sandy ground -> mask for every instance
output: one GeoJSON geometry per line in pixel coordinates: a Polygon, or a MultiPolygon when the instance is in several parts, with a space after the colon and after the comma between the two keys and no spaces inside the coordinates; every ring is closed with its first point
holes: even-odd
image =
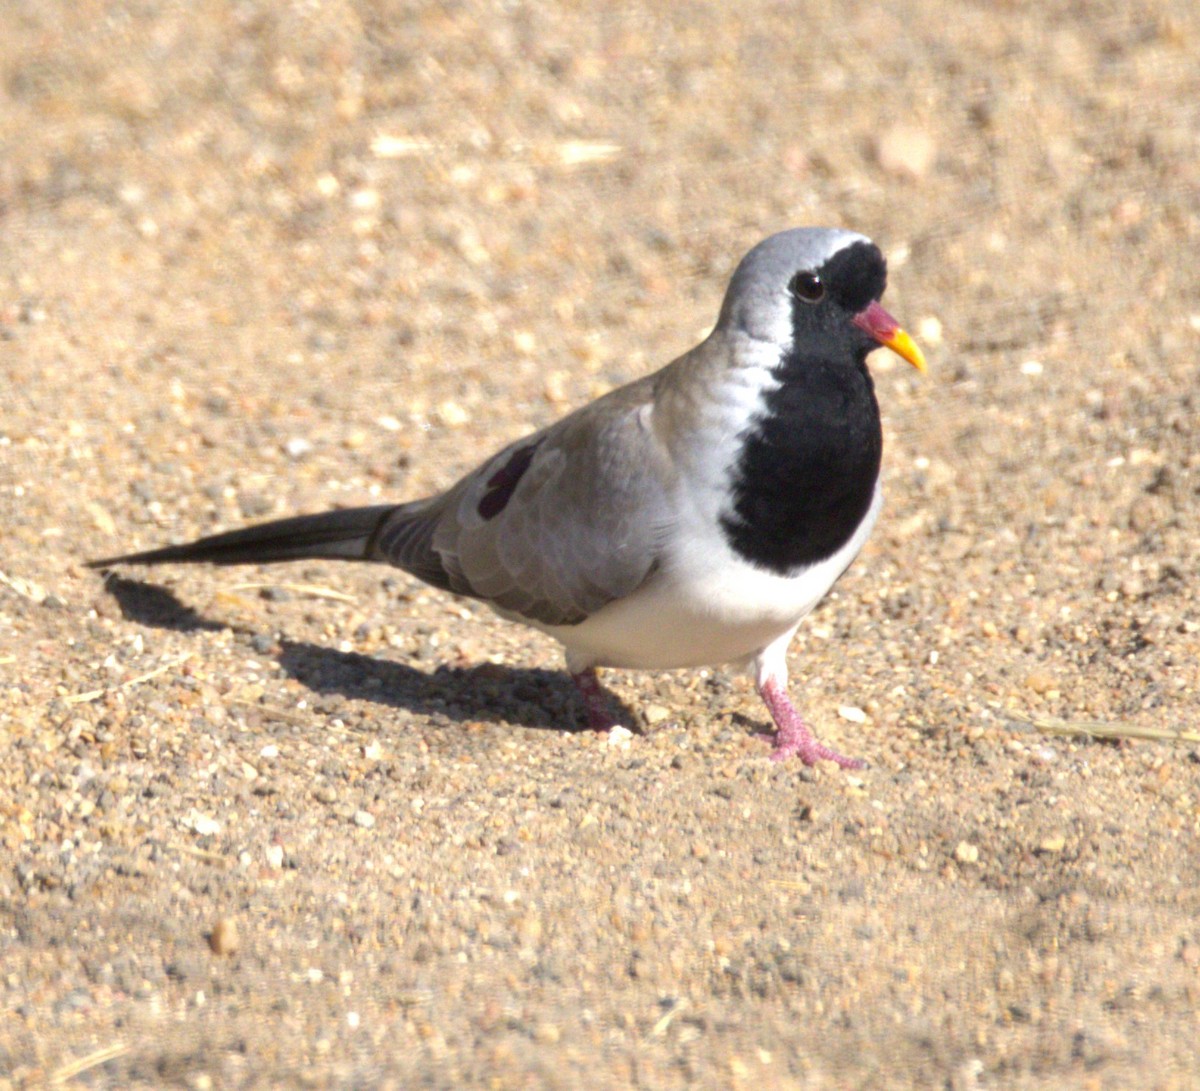
{"type": "Polygon", "coordinates": [[[1196,586],[1200,497],[1200,17],[1193,3],[690,5],[283,3],[121,4],[12,0],[0,15],[0,1086],[127,1086],[1188,1088],[1200,1082],[1200,632],[1196,586]],[[81,561],[280,514],[427,494],[512,438],[687,349],[711,324],[733,262],[769,231],[818,222],[855,226],[891,255],[889,306],[928,348],[930,376],[874,356],[886,430],[887,511],[864,556],[794,643],[792,692],[827,742],[870,760],[863,774],[767,762],[763,710],[747,680],[726,671],[608,675],[636,733],[623,747],[583,731],[553,643],[384,569],[330,564],[228,571],[164,569],[105,583],[81,561]],[[1115,743],[1035,729],[1062,720],[1182,738],[1115,743]]]}

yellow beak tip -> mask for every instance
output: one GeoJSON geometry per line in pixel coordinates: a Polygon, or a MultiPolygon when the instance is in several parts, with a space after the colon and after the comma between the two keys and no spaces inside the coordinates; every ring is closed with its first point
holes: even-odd
{"type": "Polygon", "coordinates": [[[898,329],[883,343],[889,348],[919,371],[923,373],[927,372],[927,363],[923,352],[907,332],[902,329],[898,329]]]}

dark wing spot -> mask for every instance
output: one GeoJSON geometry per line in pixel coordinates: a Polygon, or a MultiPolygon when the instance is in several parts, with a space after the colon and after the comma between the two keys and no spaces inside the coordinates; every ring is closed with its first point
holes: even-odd
{"type": "Polygon", "coordinates": [[[502,512],[511,498],[516,487],[531,463],[536,452],[542,441],[515,450],[505,464],[493,474],[487,483],[487,491],[481,499],[477,509],[480,516],[486,520],[490,520],[502,512]]]}

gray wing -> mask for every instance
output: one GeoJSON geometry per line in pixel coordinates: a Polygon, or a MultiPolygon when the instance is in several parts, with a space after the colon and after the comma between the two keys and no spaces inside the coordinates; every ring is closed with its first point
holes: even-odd
{"type": "Polygon", "coordinates": [[[631,593],[655,571],[669,523],[669,461],[646,423],[654,387],[650,377],[615,391],[549,427],[507,447],[440,496],[400,507],[379,529],[372,556],[402,568],[432,584],[494,604],[501,609],[545,625],[575,625],[607,603],[631,593]]]}

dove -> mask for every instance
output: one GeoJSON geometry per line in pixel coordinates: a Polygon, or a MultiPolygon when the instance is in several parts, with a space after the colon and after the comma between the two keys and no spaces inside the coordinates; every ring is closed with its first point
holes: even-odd
{"type": "Polygon", "coordinates": [[[873,241],[848,229],[806,227],[776,233],[749,250],[732,275],[714,328],[701,343],[656,372],[626,384],[504,448],[437,496],[286,518],[159,548],[88,562],[93,568],[171,563],[257,564],[316,559],[368,561],[394,566],[437,588],[481,601],[504,617],[539,629],[559,641],[593,729],[608,729],[614,721],[597,669],[671,670],[728,664],[747,665],[775,726],[773,758],[862,766],[819,741],[788,697],[787,649],[800,624],[861,551],[880,514],[881,419],[866,357],[882,345],[923,372],[927,367],[920,348],[880,303],[887,281],[886,259],[873,241]]]}

